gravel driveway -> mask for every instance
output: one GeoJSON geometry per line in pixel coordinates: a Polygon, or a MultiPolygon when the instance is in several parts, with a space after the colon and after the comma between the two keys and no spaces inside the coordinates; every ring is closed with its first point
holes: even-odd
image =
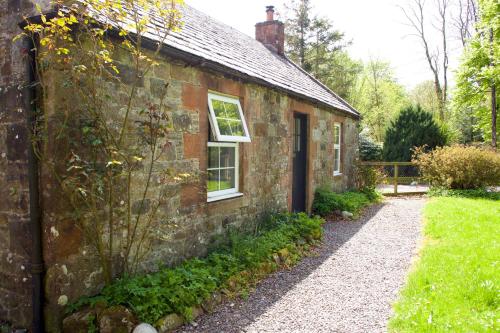
{"type": "Polygon", "coordinates": [[[317,254],[306,258],[291,270],[277,272],[262,282],[246,301],[238,300],[224,304],[214,314],[202,316],[192,325],[182,327],[184,332],[384,332],[391,313],[391,303],[396,299],[398,290],[402,287],[420,236],[421,218],[421,211],[425,201],[421,197],[388,199],[384,203],[370,207],[361,220],[348,222],[342,221],[328,223],[325,227],[324,244],[316,250],[317,254]]]}

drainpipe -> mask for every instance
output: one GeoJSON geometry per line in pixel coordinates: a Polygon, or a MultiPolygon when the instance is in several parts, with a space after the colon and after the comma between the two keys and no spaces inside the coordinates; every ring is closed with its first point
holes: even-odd
{"type": "Polygon", "coordinates": [[[39,187],[39,166],[38,161],[33,144],[32,135],[36,122],[37,107],[36,98],[36,57],[35,46],[31,38],[25,38],[24,47],[27,52],[26,67],[26,72],[28,76],[28,83],[23,88],[23,98],[24,108],[26,112],[26,124],[29,134],[27,151],[28,157],[29,204],[30,228],[32,245],[31,254],[32,293],[32,313],[33,317],[32,328],[32,332],[37,333],[44,333],[43,306],[43,282],[44,268],[42,250],[42,237],[41,214],[39,187]]]}

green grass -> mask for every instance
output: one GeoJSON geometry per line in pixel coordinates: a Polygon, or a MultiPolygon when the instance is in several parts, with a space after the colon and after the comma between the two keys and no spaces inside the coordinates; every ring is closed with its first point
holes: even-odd
{"type": "Polygon", "coordinates": [[[232,186],[231,183],[227,181],[220,181],[208,180],[207,183],[207,191],[210,192],[222,190],[229,189],[233,188],[233,184],[232,186]],[[220,184],[220,189],[219,187],[220,184]]]}
{"type": "Polygon", "coordinates": [[[500,332],[500,320],[500,201],[480,198],[439,197],[433,199],[425,208],[425,233],[426,239],[421,253],[421,257],[409,277],[406,286],[403,290],[399,300],[395,305],[395,314],[390,323],[391,332],[500,332]]]}

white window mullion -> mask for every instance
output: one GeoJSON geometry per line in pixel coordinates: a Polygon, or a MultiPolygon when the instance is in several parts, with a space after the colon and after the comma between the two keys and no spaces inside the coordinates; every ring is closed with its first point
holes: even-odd
{"type": "Polygon", "coordinates": [[[335,175],[340,175],[341,173],[341,162],[340,164],[341,158],[341,124],[339,123],[334,123],[334,134],[333,132],[334,138],[334,143],[333,148],[334,146],[333,159],[333,164],[334,168],[333,173],[335,175]]]}

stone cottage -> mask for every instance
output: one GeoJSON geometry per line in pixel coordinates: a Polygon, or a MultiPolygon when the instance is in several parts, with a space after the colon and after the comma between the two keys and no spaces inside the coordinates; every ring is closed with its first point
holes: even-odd
{"type": "MultiPolygon", "coordinates": [[[[169,36],[162,51],[163,63],[145,78],[141,93],[154,95],[156,87],[170,81],[172,113],[176,131],[172,136],[172,154],[168,154],[164,162],[169,165],[179,165],[204,175],[195,180],[168,188],[170,199],[164,210],[177,213],[168,215],[179,227],[166,239],[156,242],[148,261],[173,264],[189,257],[205,255],[210,244],[231,226],[241,227],[258,219],[268,211],[310,211],[315,189],[323,185],[339,192],[354,186],[353,165],[357,155],[359,113],[333,92],[284,56],[284,24],[274,18],[273,6],[267,8],[267,20],[257,24],[254,39],[186,5],[182,11],[183,28],[169,36]]],[[[36,203],[30,200],[39,188],[29,166],[29,142],[25,116],[29,113],[28,92],[20,88],[30,74],[20,55],[27,50],[22,43],[11,40],[19,32],[18,21],[33,13],[33,4],[27,0],[12,0],[0,2],[0,72],[0,321],[10,322],[17,327],[31,327],[33,318],[32,308],[37,306],[36,290],[42,288],[44,292],[45,325],[53,332],[60,323],[64,304],[83,295],[96,293],[102,285],[102,277],[92,261],[82,255],[84,246],[81,234],[70,221],[56,221],[50,191],[42,190],[39,210],[41,217],[33,216],[36,203]],[[37,262],[32,250],[36,245],[43,248],[43,256],[37,262]],[[34,287],[34,275],[43,277],[42,286],[34,287]]]]}

